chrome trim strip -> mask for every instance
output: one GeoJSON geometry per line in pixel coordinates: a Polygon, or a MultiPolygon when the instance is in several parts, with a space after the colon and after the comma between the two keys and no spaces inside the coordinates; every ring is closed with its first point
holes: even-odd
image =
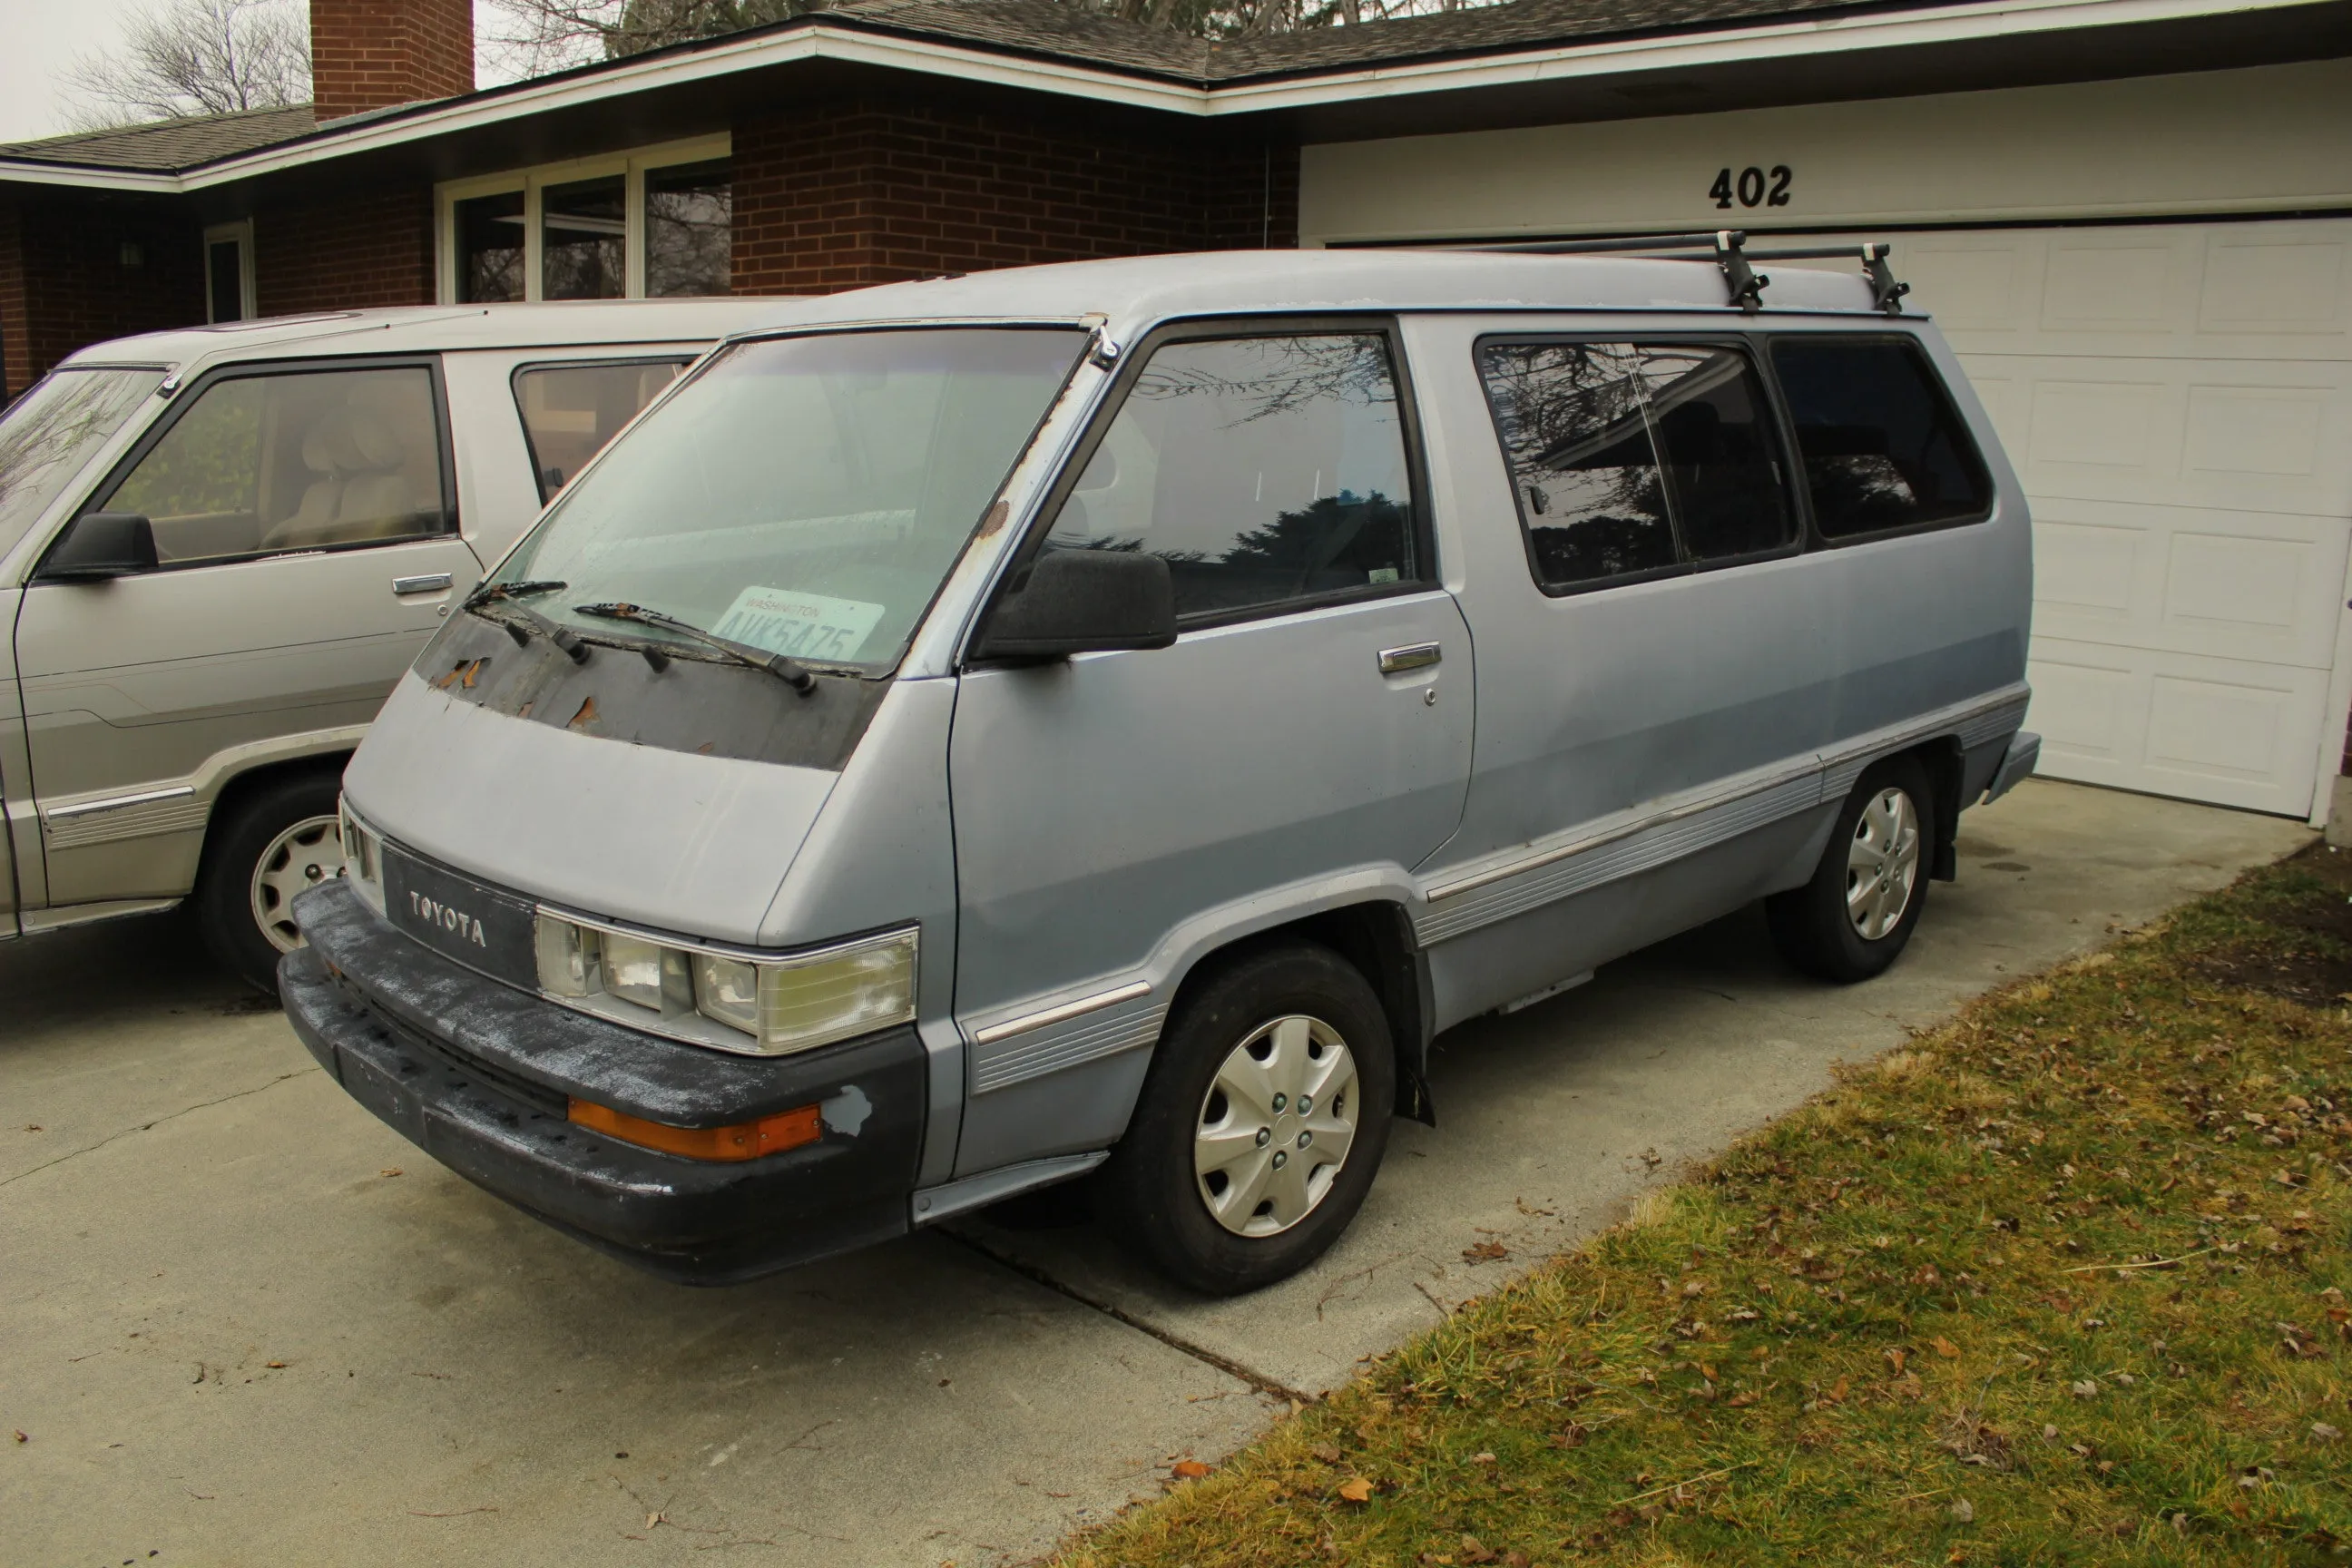
{"type": "Polygon", "coordinates": [[[1398,674],[1437,665],[1442,661],[1442,646],[1435,641],[1380,650],[1378,657],[1380,671],[1385,675],[1398,674]]]}
{"type": "Polygon", "coordinates": [[[1053,1156],[1004,1166],[916,1192],[911,1201],[911,1222],[918,1226],[931,1224],[1013,1195],[1077,1177],[1101,1164],[1108,1157],[1108,1150],[1084,1153],[1053,1156]]]}
{"type": "MultiPolygon", "coordinates": [[[[824,959],[908,933],[916,937],[917,963],[920,963],[919,922],[910,922],[817,947],[785,950],[767,950],[688,938],[653,929],[575,913],[560,907],[534,902],[534,912],[582,927],[680,951],[718,956],[751,963],[773,964],[824,959]]],[[[402,848],[401,853],[416,859],[415,852],[402,848]]]]}
{"type": "Polygon", "coordinates": [[[44,821],[54,822],[155,802],[193,796],[195,792],[193,785],[181,785],[125,795],[45,808],[42,813],[44,821]]]}
{"type": "Polygon", "coordinates": [[[116,920],[170,910],[183,903],[179,897],[144,900],[121,900],[68,906],[58,909],[18,911],[23,935],[27,937],[116,920]]]}
{"type": "Polygon", "coordinates": [[[1148,982],[1137,981],[1107,992],[1100,993],[976,1030],[971,1037],[976,1045],[985,1046],[1024,1033],[1066,1021],[1150,994],[1151,988],[1148,982]]]}
{"type": "MultiPolygon", "coordinates": [[[[1627,817],[1532,853],[1428,887],[1423,896],[1431,906],[1622,843],[1630,838],[1778,792],[1812,778],[1816,786],[1807,798],[1762,803],[1766,816],[1757,819],[1755,808],[1731,814],[1726,836],[1843,795],[1871,759],[1940,732],[1958,731],[1964,744],[1981,744],[2016,727],[2031,692],[2021,681],[1997,692],[1856,737],[1822,752],[1758,770],[1729,785],[1694,795],[1639,816],[1627,817]]],[[[1506,896],[1486,900],[1484,908],[1435,912],[1416,921],[1416,934],[1425,942],[1445,940],[1612,878],[1607,869],[1596,879],[1569,878],[1528,899],[1506,896]]],[[[1613,873],[1621,877],[1648,868],[1650,858],[1635,855],[1613,873]]],[[[1685,850],[1705,847],[1711,839],[1703,835],[1685,850]]]]}

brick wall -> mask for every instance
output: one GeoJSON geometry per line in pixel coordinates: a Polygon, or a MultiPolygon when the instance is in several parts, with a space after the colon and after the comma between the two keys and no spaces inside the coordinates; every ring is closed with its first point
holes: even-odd
{"type": "Polygon", "coordinates": [[[1174,251],[1297,243],[1297,148],[1181,125],[1108,126],[1098,121],[862,100],[814,106],[737,124],[734,131],[733,286],[738,293],[821,292],[933,275],[1035,263],[1174,251]]]}
{"type": "Polygon", "coordinates": [[[424,304],[435,302],[432,199],[430,190],[419,185],[261,210],[254,219],[257,309],[263,317],[320,310],[424,304]]]}
{"type": "Polygon", "coordinates": [[[473,0],[310,0],[312,101],[321,121],[375,108],[469,92],[474,89],[473,0]]]}
{"type": "Polygon", "coordinates": [[[75,349],[94,342],[204,321],[202,230],[193,219],[112,205],[37,200],[0,205],[0,377],[6,395],[16,395],[75,349]],[[122,247],[137,247],[137,264],[125,266],[122,247]]]}

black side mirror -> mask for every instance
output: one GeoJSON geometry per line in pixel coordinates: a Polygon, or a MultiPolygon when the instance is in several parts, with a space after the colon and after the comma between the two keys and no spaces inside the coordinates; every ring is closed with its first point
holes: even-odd
{"type": "Polygon", "coordinates": [[[86,513],[73,521],[54,543],[33,577],[35,583],[90,583],[154,571],[159,562],[151,521],[144,514],[100,511],[86,513]]]}
{"type": "Polygon", "coordinates": [[[1167,563],[1160,557],[1138,552],[1066,549],[1046,551],[1030,567],[1026,582],[1000,600],[974,650],[982,659],[1049,660],[1084,652],[1150,649],[1172,646],[1177,635],[1171,579],[1167,563]]]}

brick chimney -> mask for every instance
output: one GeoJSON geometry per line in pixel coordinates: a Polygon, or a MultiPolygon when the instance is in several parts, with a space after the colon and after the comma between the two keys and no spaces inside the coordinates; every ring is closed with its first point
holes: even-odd
{"type": "Polygon", "coordinates": [[[464,93],[475,89],[472,0],[310,0],[313,112],[320,122],[373,109],[464,93]]]}

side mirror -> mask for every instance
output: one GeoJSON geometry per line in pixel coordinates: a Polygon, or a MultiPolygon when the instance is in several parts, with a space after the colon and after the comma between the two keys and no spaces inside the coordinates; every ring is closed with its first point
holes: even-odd
{"type": "Polygon", "coordinates": [[[1051,660],[1083,652],[1151,649],[1173,645],[1177,633],[1171,581],[1167,562],[1157,556],[1137,552],[1066,549],[1046,551],[1031,566],[1026,583],[1000,600],[974,650],[983,659],[1051,660]]]}
{"type": "Polygon", "coordinates": [[[34,583],[91,583],[154,571],[159,563],[151,521],[143,514],[100,511],[85,513],[73,521],[57,540],[33,576],[34,583]]]}

